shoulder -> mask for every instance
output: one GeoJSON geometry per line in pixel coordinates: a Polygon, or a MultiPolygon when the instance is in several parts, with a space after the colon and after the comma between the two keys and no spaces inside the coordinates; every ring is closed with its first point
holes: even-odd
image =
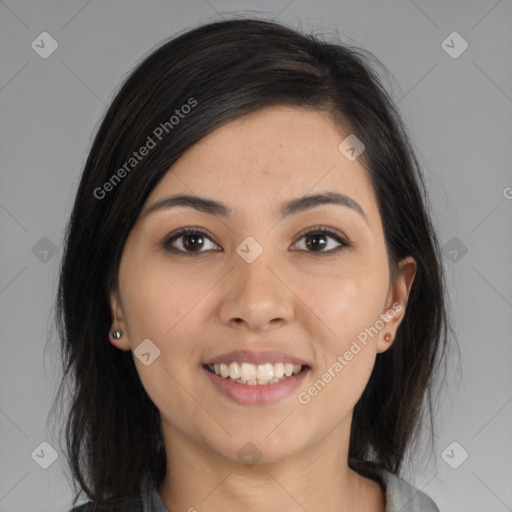
{"type": "Polygon", "coordinates": [[[147,474],[141,481],[139,485],[138,491],[131,495],[127,503],[122,504],[100,505],[92,501],[90,501],[74,507],[68,512],[145,512],[151,509],[148,502],[151,490],[153,489],[152,482],[147,474]]]}
{"type": "Polygon", "coordinates": [[[143,504],[140,500],[133,498],[128,504],[120,505],[100,505],[96,504],[92,501],[89,501],[83,504],[73,507],[69,512],[144,512],[143,504]]]}
{"type": "Polygon", "coordinates": [[[88,502],[75,507],[68,511],[71,512],[143,512],[142,504],[140,502],[136,501],[131,502],[130,504],[123,507],[114,505],[108,506],[95,505],[93,501],[88,502]]]}
{"type": "Polygon", "coordinates": [[[93,501],[88,502],[75,507],[68,511],[71,512],[143,512],[141,505],[135,501],[124,507],[112,505],[108,506],[95,505],[93,501]]]}
{"type": "Polygon", "coordinates": [[[401,478],[381,468],[380,473],[384,481],[386,488],[386,512],[440,512],[438,508],[431,498],[401,478]]]}

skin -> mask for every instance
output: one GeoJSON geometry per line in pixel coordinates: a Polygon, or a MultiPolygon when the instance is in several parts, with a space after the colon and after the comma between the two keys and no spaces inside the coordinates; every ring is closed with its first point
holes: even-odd
{"type": "MultiPolygon", "coordinates": [[[[110,341],[121,350],[134,350],[147,337],[160,349],[160,355],[148,367],[134,356],[136,368],[146,391],[160,411],[168,471],[158,491],[169,511],[196,509],[202,511],[234,510],[259,511],[385,511],[385,496],[378,483],[351,470],[347,464],[352,411],[367,384],[377,355],[392,346],[384,335],[394,336],[402,319],[417,265],[411,257],[402,261],[396,283],[391,283],[381,220],[372,186],[358,160],[350,161],[337,149],[345,136],[326,113],[289,107],[270,107],[224,125],[189,149],[174,165],[148,197],[140,217],[126,241],[118,276],[118,289],[110,291],[112,318],[117,317],[124,336],[110,341]],[[312,368],[300,388],[273,404],[240,405],[218,393],[200,367],[210,358],[241,347],[253,350],[276,348],[308,361],[312,368]],[[396,304],[403,306],[351,361],[306,406],[297,400],[297,392],[309,389],[362,332],[396,304]],[[237,212],[230,220],[182,206],[143,215],[147,208],[164,197],[179,193],[191,194],[223,202],[237,212]],[[341,192],[360,204],[368,220],[346,206],[327,204],[278,220],[279,208],[288,200],[325,191],[341,192]],[[208,233],[203,248],[189,256],[170,252],[160,244],[181,227],[200,227],[208,233]],[[340,244],[326,234],[327,248],[311,249],[302,233],[319,225],[333,229],[354,244],[330,256],[321,256],[340,244]],[[247,236],[253,237],[264,250],[256,260],[248,264],[235,250],[247,236]],[[250,441],[262,455],[257,464],[250,466],[241,463],[236,453],[250,441]]],[[[173,246],[185,250],[182,237],[173,246]]],[[[111,330],[119,328],[114,319],[111,330]]]]}

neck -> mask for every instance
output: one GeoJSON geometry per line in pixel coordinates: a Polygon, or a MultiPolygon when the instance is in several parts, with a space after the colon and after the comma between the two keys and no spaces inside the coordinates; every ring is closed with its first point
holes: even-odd
{"type": "Polygon", "coordinates": [[[267,511],[308,512],[332,511],[345,512],[360,510],[371,512],[383,512],[385,508],[384,494],[377,483],[361,476],[348,467],[348,438],[340,444],[339,432],[333,431],[328,439],[281,461],[266,462],[248,466],[226,458],[207,449],[202,449],[184,438],[179,439],[175,433],[165,441],[167,460],[167,472],[158,491],[167,509],[171,512],[179,510],[209,512],[221,510],[267,511]]]}

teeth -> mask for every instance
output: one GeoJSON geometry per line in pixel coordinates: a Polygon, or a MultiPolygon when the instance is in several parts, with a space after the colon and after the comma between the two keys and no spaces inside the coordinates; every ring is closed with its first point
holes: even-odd
{"type": "Polygon", "coordinates": [[[257,374],[257,370],[255,365],[247,363],[242,363],[241,366],[241,379],[248,381],[250,381],[254,380],[255,381],[257,374]]]}
{"type": "Polygon", "coordinates": [[[229,365],[229,374],[230,378],[234,380],[238,379],[241,375],[239,363],[233,362],[229,365]]]}
{"type": "Polygon", "coordinates": [[[276,383],[286,378],[299,373],[302,369],[301,365],[295,365],[291,363],[268,363],[256,365],[244,362],[242,363],[232,362],[229,364],[213,364],[208,365],[209,369],[217,375],[225,378],[229,378],[240,384],[255,385],[264,385],[276,383]]]}
{"type": "Polygon", "coordinates": [[[273,365],[269,363],[266,364],[258,365],[257,370],[257,379],[266,381],[272,378],[273,378],[273,365]]]}
{"type": "Polygon", "coordinates": [[[274,376],[279,379],[283,377],[285,372],[284,365],[283,363],[276,363],[274,366],[274,376]]]}

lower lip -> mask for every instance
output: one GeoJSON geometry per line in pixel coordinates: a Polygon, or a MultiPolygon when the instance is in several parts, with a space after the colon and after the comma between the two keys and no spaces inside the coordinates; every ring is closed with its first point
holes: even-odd
{"type": "Polygon", "coordinates": [[[299,386],[309,372],[309,368],[302,370],[299,374],[291,376],[277,383],[262,385],[250,385],[237,383],[230,379],[221,377],[203,367],[202,369],[213,384],[223,395],[240,404],[262,404],[273,403],[278,401],[290,394],[299,386]]]}

